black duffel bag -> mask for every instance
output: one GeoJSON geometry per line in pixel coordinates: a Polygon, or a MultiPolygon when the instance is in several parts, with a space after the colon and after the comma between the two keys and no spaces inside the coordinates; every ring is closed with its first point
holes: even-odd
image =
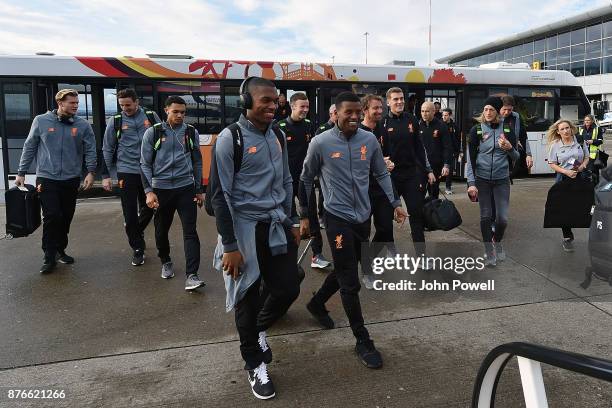
{"type": "Polygon", "coordinates": [[[429,231],[441,230],[446,231],[452,230],[462,224],[462,219],[456,207],[453,202],[445,198],[443,199],[434,199],[428,198],[424,203],[423,210],[425,229],[429,231]]]}

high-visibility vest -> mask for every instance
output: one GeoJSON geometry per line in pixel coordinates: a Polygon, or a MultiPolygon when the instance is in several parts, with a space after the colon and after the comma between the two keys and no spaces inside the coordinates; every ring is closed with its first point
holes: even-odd
{"type": "MultiPolygon", "coordinates": [[[[589,156],[592,160],[596,159],[597,152],[600,146],[596,146],[590,143],[589,148],[589,156]]],[[[594,127],[592,134],[591,140],[596,140],[598,136],[598,127],[594,127]]],[[[581,127],[579,130],[579,135],[582,136],[585,129],[581,127]]]]}

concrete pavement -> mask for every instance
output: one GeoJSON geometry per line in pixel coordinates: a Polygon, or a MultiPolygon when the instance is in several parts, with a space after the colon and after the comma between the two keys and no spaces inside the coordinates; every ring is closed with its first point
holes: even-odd
{"type": "MultiPolygon", "coordinates": [[[[463,275],[462,281],[496,280],[494,293],[471,293],[452,291],[422,292],[379,292],[362,290],[362,304],[369,331],[385,359],[384,369],[375,371],[364,369],[353,354],[354,341],[337,295],[327,305],[339,328],[329,331],[320,330],[304,308],[311,292],[318,288],[326,274],[308,269],[300,297],[286,315],[269,334],[276,361],[269,366],[278,393],[275,401],[259,402],[251,394],[239,354],[233,315],[225,313],[223,280],[210,268],[215,222],[202,211],[198,223],[202,249],[201,276],[208,285],[195,293],[185,293],[181,230],[177,217],[171,233],[172,253],[177,269],[176,278],[166,281],[159,277],[159,263],[152,248],[147,251],[147,264],[138,268],[130,266],[131,252],[127,248],[119,202],[113,198],[80,201],[71,234],[70,252],[78,260],[73,266],[60,265],[55,273],[44,277],[37,273],[41,261],[40,230],[30,237],[0,243],[0,387],[66,389],[66,398],[61,401],[24,401],[17,404],[0,394],[0,406],[141,407],[162,406],[242,406],[246,404],[275,406],[386,407],[468,407],[477,370],[487,352],[506,341],[526,341],[611,359],[612,287],[595,279],[587,291],[579,287],[587,263],[586,230],[577,231],[577,251],[568,255],[560,250],[561,231],[542,229],[543,209],[550,178],[518,180],[512,188],[510,223],[504,243],[510,259],[493,269],[463,275]]],[[[612,389],[608,384],[545,366],[544,374],[551,407],[611,407],[612,389]]],[[[427,234],[432,252],[449,248],[467,253],[480,253],[478,207],[466,198],[463,182],[458,184],[452,197],[465,221],[458,230],[427,234]]],[[[500,383],[497,406],[521,406],[522,393],[516,363],[510,363],[500,383]]],[[[400,253],[411,248],[408,228],[395,230],[400,253]]],[[[404,272],[394,271],[384,275],[388,282],[407,278],[404,272]]],[[[149,248],[154,246],[152,225],[146,233],[149,248]]],[[[437,272],[426,279],[443,280],[449,277],[437,272]]],[[[4,224],[4,210],[0,213],[0,223],[4,224]]]]}

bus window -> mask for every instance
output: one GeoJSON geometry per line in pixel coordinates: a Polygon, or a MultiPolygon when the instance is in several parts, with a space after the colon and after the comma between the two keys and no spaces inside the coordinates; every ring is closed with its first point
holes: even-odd
{"type": "Polygon", "coordinates": [[[193,125],[200,134],[208,134],[220,132],[224,126],[222,126],[220,86],[219,82],[194,82],[190,83],[178,82],[161,82],[158,87],[160,102],[160,106],[164,106],[165,101],[168,96],[173,95],[179,96],[183,98],[187,104],[186,123],[193,125]]]}
{"type": "Polygon", "coordinates": [[[155,110],[154,98],[153,93],[153,86],[149,84],[145,85],[136,85],[135,90],[139,98],[139,105],[145,109],[151,110],[155,110]]]}
{"type": "Polygon", "coordinates": [[[240,104],[239,91],[239,87],[225,87],[224,90],[225,95],[224,98],[225,120],[225,124],[226,126],[231,124],[237,122],[242,112],[242,108],[240,104]]]}
{"type": "Polygon", "coordinates": [[[551,124],[555,122],[555,100],[552,98],[534,98],[518,97],[515,102],[516,104],[515,111],[519,113],[523,122],[526,124],[526,131],[544,131],[548,129],[551,124]]]}
{"type": "MultiPolygon", "coordinates": [[[[31,97],[32,87],[30,83],[9,83],[3,85],[4,103],[4,123],[8,152],[8,169],[9,173],[17,173],[18,168],[23,145],[28,134],[32,121],[32,101],[31,97]]],[[[31,173],[35,172],[35,167],[33,163],[27,173],[31,173]]]]}

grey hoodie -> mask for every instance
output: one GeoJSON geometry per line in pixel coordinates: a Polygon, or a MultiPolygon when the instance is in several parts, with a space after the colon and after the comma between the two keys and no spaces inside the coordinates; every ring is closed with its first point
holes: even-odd
{"type": "Polygon", "coordinates": [[[308,196],[312,190],[314,178],[319,175],[320,182],[324,197],[324,206],[326,211],[351,223],[363,223],[369,218],[371,210],[370,199],[368,194],[370,173],[376,179],[394,208],[401,205],[401,201],[395,198],[390,176],[386,167],[379,142],[372,133],[359,128],[355,134],[348,138],[336,126],[314,137],[310,143],[301,176],[300,198],[301,214],[307,214],[308,196]]]}
{"type": "Polygon", "coordinates": [[[161,145],[156,154],[155,160],[153,164],[153,157],[154,127],[147,129],[142,140],[140,164],[145,193],[152,192],[153,188],[166,189],[180,188],[194,183],[197,193],[202,193],[202,160],[199,148],[199,133],[195,130],[195,144],[193,154],[191,154],[185,145],[186,141],[185,132],[187,127],[185,123],[173,130],[166,121],[160,124],[166,132],[160,139],[161,145]]]}
{"type": "Polygon", "coordinates": [[[83,158],[88,172],[95,172],[97,163],[96,144],[95,137],[91,125],[84,119],[77,116],[72,117],[73,123],[64,123],[60,121],[56,113],[50,111],[34,118],[30,131],[24,145],[18,170],[18,175],[24,176],[35,158],[37,162],[36,176],[57,180],[66,180],[74,178],[82,178],[83,158]]]}
{"type": "MultiPolygon", "coordinates": [[[[477,155],[476,176],[486,180],[500,180],[510,177],[510,170],[508,160],[509,155],[513,161],[518,160],[520,156],[519,152],[514,148],[508,151],[501,149],[498,144],[498,139],[504,131],[502,124],[494,129],[485,123],[481,123],[482,135],[479,146],[479,152],[477,155]]],[[[466,175],[469,187],[475,185],[475,177],[470,155],[471,154],[467,154],[466,175]]],[[[473,127],[470,133],[477,132],[473,127]]]]}
{"type": "MultiPolygon", "coordinates": [[[[150,123],[144,110],[141,106],[133,116],[129,116],[122,112],[122,123],[121,138],[117,140],[114,124],[114,116],[109,119],[104,136],[103,149],[102,147],[105,162],[109,172],[112,167],[116,165],[117,171],[121,173],[140,174],[141,143],[145,132],[148,128],[154,125],[154,123],[150,123]],[[116,163],[112,163],[116,150],[117,152],[116,159],[116,163]]],[[[157,124],[160,120],[156,113],[153,113],[157,124]]]]}

